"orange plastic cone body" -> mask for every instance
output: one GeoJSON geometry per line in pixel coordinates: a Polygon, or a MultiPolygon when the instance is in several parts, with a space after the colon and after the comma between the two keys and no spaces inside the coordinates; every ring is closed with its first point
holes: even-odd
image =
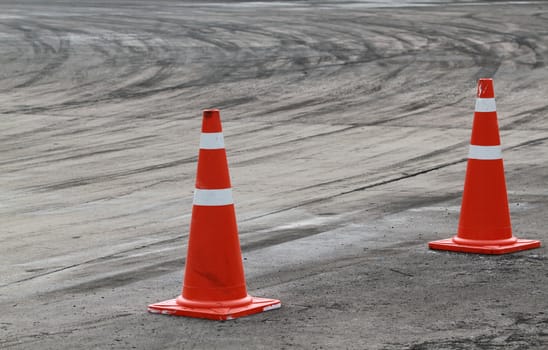
{"type": "Polygon", "coordinates": [[[474,117],[469,157],[467,167],[458,231],[455,237],[438,241],[429,242],[429,247],[433,249],[485,254],[501,254],[540,247],[540,241],[519,239],[513,236],[511,226],[503,164],[500,145],[500,140],[493,85],[492,79],[480,79],[478,83],[476,106],[474,117]]]}
{"type": "Polygon", "coordinates": [[[247,294],[235,213],[232,197],[231,186],[219,112],[218,110],[204,110],[194,198],[182,295],[174,299],[148,306],[148,311],[155,313],[222,320],[231,319],[278,308],[282,305],[279,300],[252,297],[247,294]]]}

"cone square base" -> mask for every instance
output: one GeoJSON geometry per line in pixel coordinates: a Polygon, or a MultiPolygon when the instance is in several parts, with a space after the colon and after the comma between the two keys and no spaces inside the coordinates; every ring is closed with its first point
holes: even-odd
{"type": "Polygon", "coordinates": [[[452,238],[429,242],[428,244],[430,249],[469,253],[497,255],[532,249],[540,247],[540,241],[534,240],[518,239],[515,243],[508,245],[486,245],[482,246],[466,245],[455,243],[452,238]]]}
{"type": "Polygon", "coordinates": [[[186,307],[179,304],[173,299],[158,303],[149,305],[147,310],[152,313],[164,314],[168,315],[210,319],[215,320],[228,320],[268,311],[280,308],[282,303],[279,300],[254,297],[253,296],[250,304],[237,307],[224,307],[206,308],[186,307]]]}

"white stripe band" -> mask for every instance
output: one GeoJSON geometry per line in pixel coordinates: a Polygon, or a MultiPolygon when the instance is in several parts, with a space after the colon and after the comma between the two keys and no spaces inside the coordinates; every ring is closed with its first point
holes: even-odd
{"type": "Polygon", "coordinates": [[[217,133],[201,133],[200,140],[200,149],[224,149],[225,147],[223,134],[224,133],[221,132],[217,133]]]}
{"type": "Polygon", "coordinates": [[[470,159],[489,160],[493,160],[502,159],[502,153],[501,146],[482,146],[470,145],[468,158],[470,159]]]}
{"type": "Polygon", "coordinates": [[[496,111],[496,107],[495,98],[477,98],[476,100],[475,111],[478,112],[494,112],[496,111]]]}
{"type": "Polygon", "coordinates": [[[213,190],[199,189],[195,189],[194,195],[193,205],[210,206],[221,206],[233,204],[232,189],[228,188],[229,189],[217,189],[213,190]]]}

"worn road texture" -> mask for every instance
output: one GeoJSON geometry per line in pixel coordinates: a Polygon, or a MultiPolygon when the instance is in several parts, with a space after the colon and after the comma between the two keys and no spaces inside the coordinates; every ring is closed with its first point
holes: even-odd
{"type": "Polygon", "coordinates": [[[345,1],[254,2],[8,0],[0,2],[0,349],[389,349],[440,350],[548,349],[548,188],[548,3],[541,2],[345,1]],[[249,294],[283,300],[282,309],[227,322],[219,322],[148,314],[146,305],[178,296],[181,291],[201,121],[202,108],[221,108],[249,294]],[[475,99],[476,80],[482,77],[494,77],[513,229],[516,237],[542,240],[542,248],[503,256],[486,256],[430,251],[426,242],[456,234],[475,99]]]}

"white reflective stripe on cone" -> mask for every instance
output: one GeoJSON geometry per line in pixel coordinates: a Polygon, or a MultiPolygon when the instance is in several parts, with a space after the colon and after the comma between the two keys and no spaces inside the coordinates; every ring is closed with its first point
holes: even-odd
{"type": "Polygon", "coordinates": [[[495,98],[477,98],[476,101],[475,111],[478,112],[494,112],[496,111],[496,107],[495,98]]]}
{"type": "Polygon", "coordinates": [[[471,159],[487,160],[491,160],[502,159],[502,153],[501,146],[482,146],[470,145],[468,158],[471,159]]]}
{"type": "Polygon", "coordinates": [[[200,137],[200,149],[224,149],[225,147],[223,134],[224,133],[221,132],[217,133],[202,133],[200,137]]]}
{"type": "Polygon", "coordinates": [[[193,205],[210,206],[220,206],[233,204],[232,188],[226,189],[216,189],[212,190],[202,189],[195,189],[194,195],[193,205]]]}

